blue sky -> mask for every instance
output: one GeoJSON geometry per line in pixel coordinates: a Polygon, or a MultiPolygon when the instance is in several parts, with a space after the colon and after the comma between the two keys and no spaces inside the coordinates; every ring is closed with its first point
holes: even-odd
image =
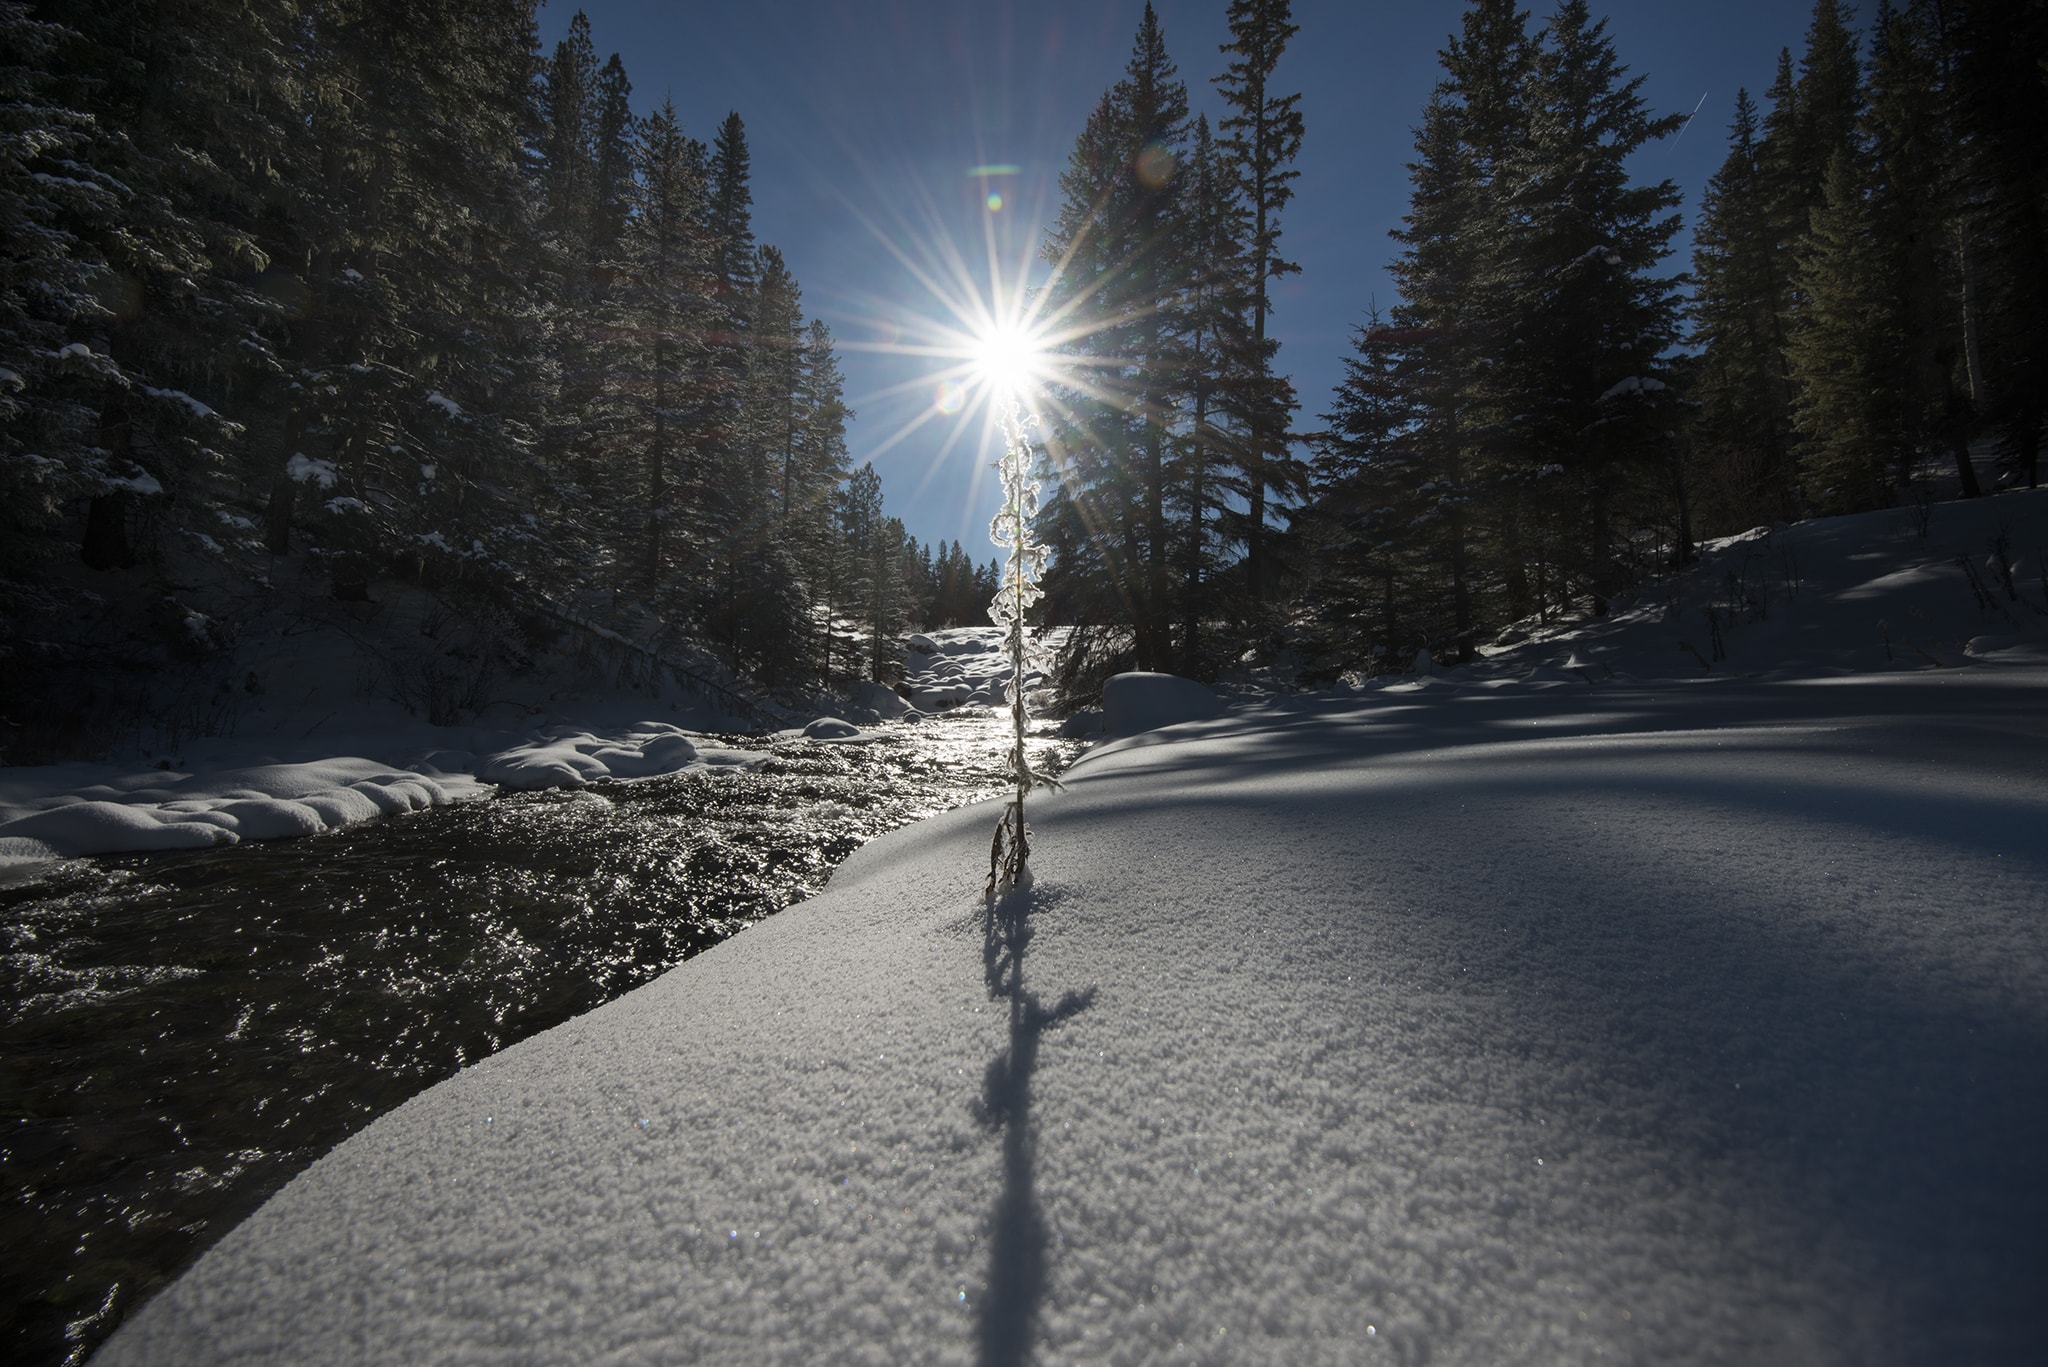
{"type": "MultiPolygon", "coordinates": [[[[750,3],[682,4],[653,0],[583,0],[600,57],[620,52],[641,113],[672,97],[687,133],[707,141],[729,109],[739,111],[749,132],[756,236],[781,248],[803,288],[807,316],[825,318],[837,337],[857,418],[849,433],[854,463],[873,458],[891,511],[923,542],[958,539],[983,561],[996,490],[979,415],[936,411],[938,363],[887,349],[952,316],[947,299],[970,285],[986,295],[992,259],[1009,285],[1038,266],[1035,247],[1058,202],[1057,177],[1089,112],[1126,63],[1144,0],[754,0],[750,3]],[[986,181],[969,171],[994,162],[1017,166],[1017,174],[986,181]],[[983,196],[993,187],[1005,197],[994,213],[983,196]]],[[[1354,327],[1375,297],[1384,308],[1396,298],[1385,268],[1396,250],[1387,235],[1406,210],[1413,125],[1439,72],[1436,55],[1466,9],[1461,0],[1295,0],[1297,34],[1275,79],[1301,92],[1306,131],[1295,198],[1283,217],[1283,251],[1304,268],[1280,286],[1273,325],[1282,343],[1278,363],[1297,383],[1303,427],[1319,425],[1354,327]]],[[[1635,168],[1642,179],[1670,178],[1682,189],[1688,225],[1700,191],[1722,159],[1737,87],[1761,99],[1782,46],[1799,53],[1811,11],[1807,0],[1628,0],[1607,7],[1609,35],[1656,112],[1701,110],[1681,139],[1645,150],[1635,168]]],[[[1227,0],[1155,0],[1168,46],[1198,112],[1221,117],[1211,78],[1223,71],[1227,0]]],[[[550,53],[579,5],[553,0],[541,13],[543,40],[550,53]]],[[[1669,269],[1686,267],[1687,237],[1669,269]]]]}

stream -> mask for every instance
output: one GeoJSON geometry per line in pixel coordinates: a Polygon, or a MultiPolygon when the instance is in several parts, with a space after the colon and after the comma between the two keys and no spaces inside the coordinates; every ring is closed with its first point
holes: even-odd
{"type": "MultiPolygon", "coordinates": [[[[174,854],[69,861],[0,894],[0,1154],[11,1199],[0,1211],[0,1358],[19,1364],[81,1363],[131,1309],[306,1166],[386,1110],[476,1060],[619,996],[752,923],[822,889],[832,867],[870,838],[929,815],[1004,792],[1003,720],[978,706],[912,725],[883,725],[867,745],[715,737],[715,743],[769,750],[760,763],[565,791],[508,794],[298,839],[174,854]]],[[[1032,747],[1047,771],[1061,770],[1082,747],[1046,736],[1032,747]]],[[[962,888],[978,888],[984,870],[962,869],[962,888]]]]}

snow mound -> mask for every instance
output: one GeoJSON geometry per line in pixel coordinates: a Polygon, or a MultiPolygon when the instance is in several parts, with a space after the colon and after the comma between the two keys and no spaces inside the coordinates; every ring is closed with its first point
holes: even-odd
{"type": "Polygon", "coordinates": [[[1205,720],[1220,716],[1224,705],[1214,692],[1199,682],[1174,675],[1150,672],[1128,672],[1108,678],[1103,687],[1103,729],[1111,736],[1128,736],[1190,721],[1205,720]]]}
{"type": "Polygon", "coordinates": [[[516,745],[479,758],[474,773],[479,780],[519,791],[581,786],[606,779],[636,779],[676,773],[700,761],[698,747],[675,726],[658,722],[642,722],[607,734],[566,727],[552,728],[516,745]]]}
{"type": "Polygon", "coordinates": [[[839,740],[857,738],[862,734],[858,727],[842,719],[831,717],[820,717],[807,724],[802,731],[804,737],[814,740],[839,740]]]}
{"type": "Polygon", "coordinates": [[[872,711],[882,720],[899,720],[910,708],[910,704],[893,690],[881,684],[864,680],[853,688],[852,701],[854,706],[872,711]]]}
{"type": "Polygon", "coordinates": [[[152,770],[0,805],[0,864],[26,863],[57,857],[178,850],[314,834],[380,816],[421,809],[477,795],[482,790],[467,777],[403,772],[369,759],[343,757],[310,763],[247,766],[198,775],[152,770]]]}

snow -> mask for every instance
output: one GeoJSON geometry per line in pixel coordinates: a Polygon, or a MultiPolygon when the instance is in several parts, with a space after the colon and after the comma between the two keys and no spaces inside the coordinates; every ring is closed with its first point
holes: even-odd
{"type": "Polygon", "coordinates": [[[143,386],[143,392],[148,396],[176,404],[186,409],[191,416],[197,419],[218,419],[218,414],[207,405],[181,390],[143,386]]]}
{"type": "Polygon", "coordinates": [[[1643,377],[1631,376],[1619,381],[1601,394],[1598,400],[1603,402],[1617,398],[1632,395],[1644,395],[1666,390],[1669,386],[1653,377],[1643,377]]]}
{"type": "Polygon", "coordinates": [[[583,786],[595,781],[641,779],[697,767],[751,764],[762,753],[700,743],[670,722],[642,721],[613,727],[545,726],[510,741],[503,733],[469,732],[485,746],[480,750],[430,748],[405,767],[354,755],[306,762],[204,767],[195,772],[81,764],[0,769],[0,878],[19,877],[54,859],[99,854],[171,850],[316,834],[366,820],[487,795],[494,787],[514,790],[583,786]]]}
{"type": "Polygon", "coordinates": [[[345,757],[313,763],[266,765],[216,771],[202,776],[166,771],[85,774],[85,766],[57,766],[42,775],[44,791],[34,791],[36,770],[0,770],[0,868],[59,857],[183,849],[317,833],[378,816],[443,804],[484,791],[467,777],[398,772],[368,759],[345,757]],[[88,776],[98,781],[73,787],[64,780],[88,776]]]}
{"type": "Polygon", "coordinates": [[[426,398],[427,404],[440,408],[450,419],[460,419],[463,415],[463,411],[459,404],[438,391],[430,391],[426,398]]]}
{"type": "Polygon", "coordinates": [[[121,478],[108,477],[103,480],[103,487],[109,490],[123,490],[145,496],[155,496],[163,494],[163,487],[157,479],[137,467],[129,476],[121,478]]]}
{"type": "Polygon", "coordinates": [[[1184,722],[1210,719],[1222,711],[1222,702],[1212,690],[1197,682],[1169,674],[1149,672],[1129,672],[1116,675],[1105,682],[1102,697],[1103,728],[1110,736],[1128,736],[1184,722]]]}
{"type": "MultiPolygon", "coordinates": [[[[946,628],[909,637],[905,662],[911,706],[927,714],[969,704],[996,706],[1005,704],[1011,671],[1007,657],[1002,652],[1002,631],[994,627],[946,628]]],[[[1035,668],[1026,672],[1026,687],[1036,687],[1044,678],[1035,668]]]]}
{"type": "Polygon", "coordinates": [[[2048,668],[1869,674],[1858,689],[1761,680],[1591,689],[1512,679],[1357,698],[1284,700],[1103,745],[1032,803],[1034,888],[990,915],[979,898],[994,807],[968,807],[870,843],[825,891],[614,1003],[484,1061],[383,1117],[298,1178],[117,1332],[98,1362],[962,1362],[1072,1362],[1929,1361],[2021,1361],[2040,1339],[2048,1120],[2048,754],[2037,720],[2048,668]]]}
{"type": "Polygon", "coordinates": [[[333,488],[339,480],[338,468],[331,462],[321,459],[310,458],[301,453],[294,453],[287,462],[285,472],[288,478],[297,483],[312,483],[322,490],[333,488]]]}
{"type": "Polygon", "coordinates": [[[639,779],[678,772],[691,767],[754,763],[759,753],[696,744],[680,727],[658,721],[644,721],[601,734],[572,727],[557,727],[530,740],[479,760],[474,771],[479,780],[518,790],[581,786],[604,779],[639,779]]]}
{"type": "MultiPolygon", "coordinates": [[[[1104,743],[1031,801],[1033,886],[995,909],[981,902],[994,805],[955,811],[864,845],[818,895],[631,994],[475,1065],[381,1118],[308,1169],[124,1324],[97,1363],[416,1362],[1734,1362],[2029,1361],[2043,1340],[2048,1136],[2048,635],[2035,578],[2048,545],[2048,498],[2026,493],[1914,512],[1832,520],[1717,542],[1693,576],[1602,622],[1539,627],[1480,666],[1260,700],[1104,743]],[[1729,612],[1711,669],[1674,648],[1733,577],[1756,584],[1769,613],[1729,612]],[[2003,536],[2023,593],[1984,608],[1953,561],[2003,536]],[[1887,658],[1873,626],[1880,616],[1927,655],[1887,658]]],[[[373,780],[259,765],[185,806],[173,774],[54,789],[36,819],[207,830],[373,780]]],[[[676,729],[559,724],[422,767],[482,774],[480,755],[646,755],[676,729]]],[[[916,681],[994,677],[974,631],[932,634],[916,681]]]]}

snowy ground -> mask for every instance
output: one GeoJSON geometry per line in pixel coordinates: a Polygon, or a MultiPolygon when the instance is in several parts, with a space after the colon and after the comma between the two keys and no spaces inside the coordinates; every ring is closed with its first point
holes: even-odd
{"type": "Polygon", "coordinates": [[[1415,678],[1344,696],[1272,703],[1105,744],[1033,806],[1035,887],[991,912],[980,901],[993,808],[958,810],[864,847],[821,894],[636,992],[482,1063],[391,1113],[301,1176],[120,1330],[98,1362],[1494,1362],[2036,1363],[2048,1338],[2048,1168],[2048,680],[2037,610],[2018,595],[1986,609],[1953,560],[2003,517],[2020,588],[2040,564],[2044,503],[2030,494],[1986,501],[1926,552],[1914,529],[1816,527],[1799,589],[1758,620],[1723,623],[1725,659],[1652,684],[1633,658],[1691,619],[1679,609],[1523,647],[1481,678],[1415,678]],[[1859,626],[1870,582],[1930,597],[1914,641],[1949,668],[1893,658],[1859,626]],[[1749,632],[1809,623],[1799,667],[1728,677],[1749,632]]]}

